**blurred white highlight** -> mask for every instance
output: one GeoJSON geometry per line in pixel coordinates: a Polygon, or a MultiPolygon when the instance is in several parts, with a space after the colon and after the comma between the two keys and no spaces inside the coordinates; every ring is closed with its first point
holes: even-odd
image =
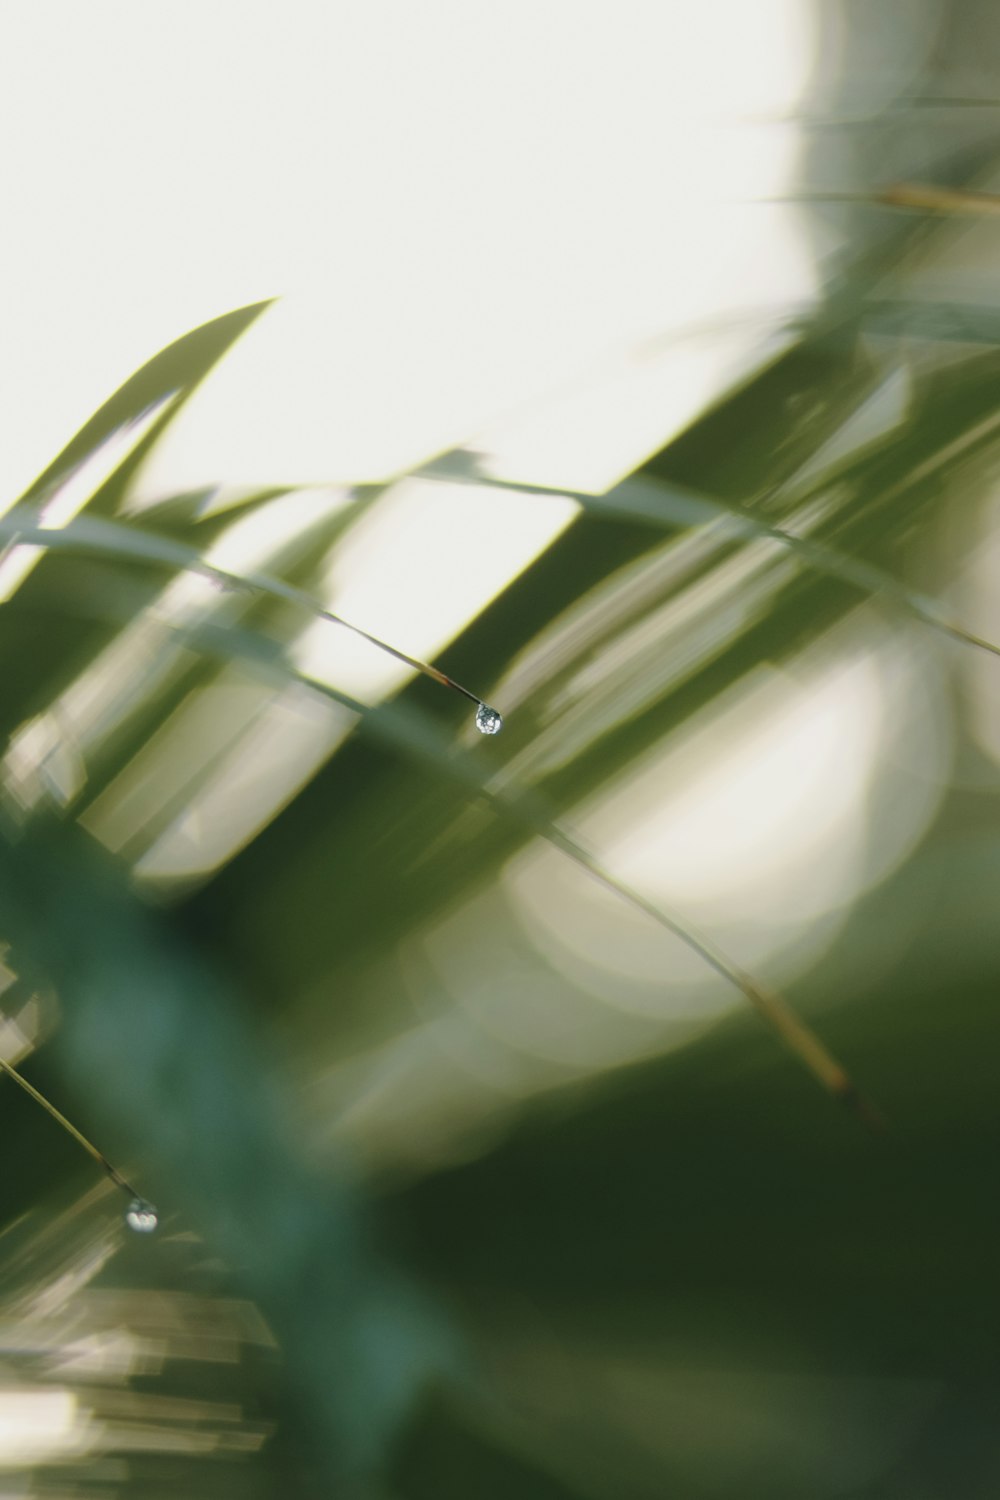
{"type": "Polygon", "coordinates": [[[91,1446],[90,1422],[78,1420],[77,1397],[69,1390],[50,1388],[29,1390],[8,1389],[0,1392],[0,1467],[18,1467],[36,1463],[57,1461],[88,1452],[91,1446]]]}
{"type": "MultiPolygon", "coordinates": [[[[571,820],[585,845],[601,850],[601,861],[612,873],[711,937],[744,966],[788,979],[815,960],[837,928],[829,921],[896,866],[921,835],[940,800],[952,753],[951,717],[926,660],[910,646],[870,645],[879,628],[868,619],[865,646],[850,649],[850,631],[840,632],[846,648],[840,659],[812,661],[808,652],[794,674],[762,672],[648,755],[571,820]],[[894,779],[894,799],[874,837],[870,811],[882,772],[894,779]]],[[[520,918],[549,961],[574,981],[616,1004],[658,1017],[703,1016],[744,1003],[690,949],[577,871],[546,846],[536,845],[512,865],[507,880],[520,918]]]]}

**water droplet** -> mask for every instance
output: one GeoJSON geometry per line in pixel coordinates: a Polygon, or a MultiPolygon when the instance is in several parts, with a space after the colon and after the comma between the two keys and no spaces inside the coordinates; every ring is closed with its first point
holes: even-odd
{"type": "Polygon", "coordinates": [[[476,728],[485,735],[495,735],[503,728],[503,719],[498,710],[484,703],[480,703],[476,715],[476,728]]]}
{"type": "Polygon", "coordinates": [[[138,1233],[149,1233],[155,1230],[158,1224],[158,1214],[154,1206],[146,1200],[137,1198],[132,1200],[125,1214],[125,1221],[128,1227],[138,1233]]]}

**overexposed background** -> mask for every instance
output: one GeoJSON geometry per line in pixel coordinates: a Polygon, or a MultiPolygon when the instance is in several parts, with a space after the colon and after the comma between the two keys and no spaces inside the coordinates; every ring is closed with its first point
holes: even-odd
{"type": "MultiPolygon", "coordinates": [[[[0,208],[0,497],[14,497],[121,381],[174,337],[227,309],[268,296],[287,299],[255,328],[172,439],[149,483],[204,483],[207,469],[230,482],[309,482],[376,477],[466,437],[541,394],[624,383],[628,391],[590,464],[596,483],[663,438],[664,417],[682,423],[762,346],[761,317],[809,298],[815,278],[792,208],[757,202],[786,192],[799,149],[794,112],[816,62],[814,11],[795,0],[682,3],[400,3],[186,3],[136,8],[122,0],[7,7],[0,61],[0,208]],[[701,332],[661,370],[643,342],[679,330],[701,332]]],[[[588,425],[564,414],[578,442],[588,425]]]]}

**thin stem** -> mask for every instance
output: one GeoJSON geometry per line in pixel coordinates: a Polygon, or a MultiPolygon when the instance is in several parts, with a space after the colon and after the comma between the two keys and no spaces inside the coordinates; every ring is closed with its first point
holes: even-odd
{"type": "Polygon", "coordinates": [[[187,564],[193,571],[229,588],[256,591],[291,602],[316,617],[337,625],[366,640],[385,653],[404,663],[443,686],[458,692],[473,703],[482,704],[484,700],[438,668],[410,655],[323,606],[310,595],[279,578],[265,573],[236,574],[199,558],[194,562],[187,564]]]}
{"type": "Polygon", "coordinates": [[[993,216],[1000,214],[1000,195],[915,182],[903,182],[871,190],[813,191],[807,190],[794,194],[759,201],[809,204],[816,203],[869,203],[892,208],[947,215],[993,216]]]}
{"type": "Polygon", "coordinates": [[[436,667],[406,653],[312,601],[313,611],[318,617],[339,625],[368,641],[383,651],[417,670],[440,684],[457,692],[476,704],[482,704],[483,700],[476,694],[436,667]]]}
{"type": "MultiPolygon", "coordinates": [[[[780,993],[761,984],[703,934],[654,903],[606,869],[601,862],[564,829],[550,819],[542,823],[531,819],[539,836],[582,868],[599,884],[674,935],[744,996],[826,1091],[852,1108],[869,1128],[881,1130],[885,1124],[880,1114],[859,1092],[846,1071],[813,1030],[794,1011],[780,993]]],[[[521,798],[514,799],[487,791],[490,800],[516,812],[521,798]]]]}
{"type": "Polygon", "coordinates": [[[154,534],[91,516],[76,516],[64,528],[41,528],[35,515],[26,515],[24,506],[0,518],[0,537],[6,536],[18,542],[53,549],[64,547],[84,552],[113,553],[140,562],[165,564],[187,570],[231,590],[256,592],[287,601],[315,617],[343,627],[437,683],[456,692],[477,705],[485,703],[481,697],[438,668],[407,653],[331,611],[306,592],[273,575],[264,572],[236,573],[205,560],[195,549],[154,534]]]}
{"type": "MultiPolygon", "coordinates": [[[[856,559],[830,545],[768,523],[745,508],[697,492],[685,493],[682,497],[703,512],[701,517],[692,516],[691,525],[715,521],[727,521],[744,540],[770,539],[785,546],[816,572],[841,579],[873,598],[886,598],[930,629],[984,652],[1000,658],[1000,645],[969,630],[941,612],[936,601],[908,589],[889,574],[872,564],[856,559]]],[[[648,503],[631,507],[628,498],[629,481],[604,496],[483,476],[474,481],[489,488],[568,497],[595,514],[636,520],[665,531],[675,529],[676,523],[667,510],[657,514],[648,503]]],[[[990,427],[996,427],[996,419],[991,419],[990,427]]]]}
{"type": "Polygon", "coordinates": [[[55,1120],[97,1163],[114,1184],[132,1197],[139,1197],[137,1191],[99,1149],[80,1131],[36,1088],[11,1064],[0,1056],[0,1068],[55,1120]]]}

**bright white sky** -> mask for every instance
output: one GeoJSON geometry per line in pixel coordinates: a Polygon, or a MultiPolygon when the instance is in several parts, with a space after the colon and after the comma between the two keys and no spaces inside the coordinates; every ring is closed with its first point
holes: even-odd
{"type": "MultiPolygon", "coordinates": [[[[748,309],[783,309],[809,296],[814,277],[789,209],[749,202],[786,189],[798,142],[794,127],[758,121],[795,108],[813,62],[812,8],[798,0],[650,0],[650,4],[599,0],[289,0],[182,0],[138,7],[129,0],[43,0],[4,7],[0,22],[0,205],[0,501],[8,503],[124,378],[165,344],[210,316],[276,293],[288,299],[252,333],[184,423],[148,483],[351,479],[386,471],[474,433],[536,394],[600,376],[603,361],[655,333],[748,309]]],[[[639,449],[658,443],[665,423],[684,420],[760,340],[760,328],[742,326],[739,336],[672,355],[669,375],[653,374],[656,433],[636,387],[608,432],[615,453],[593,458],[599,479],[630,448],[617,429],[637,407],[639,449]]],[[[596,426],[591,410],[583,424],[561,415],[572,436],[596,426]]]]}

